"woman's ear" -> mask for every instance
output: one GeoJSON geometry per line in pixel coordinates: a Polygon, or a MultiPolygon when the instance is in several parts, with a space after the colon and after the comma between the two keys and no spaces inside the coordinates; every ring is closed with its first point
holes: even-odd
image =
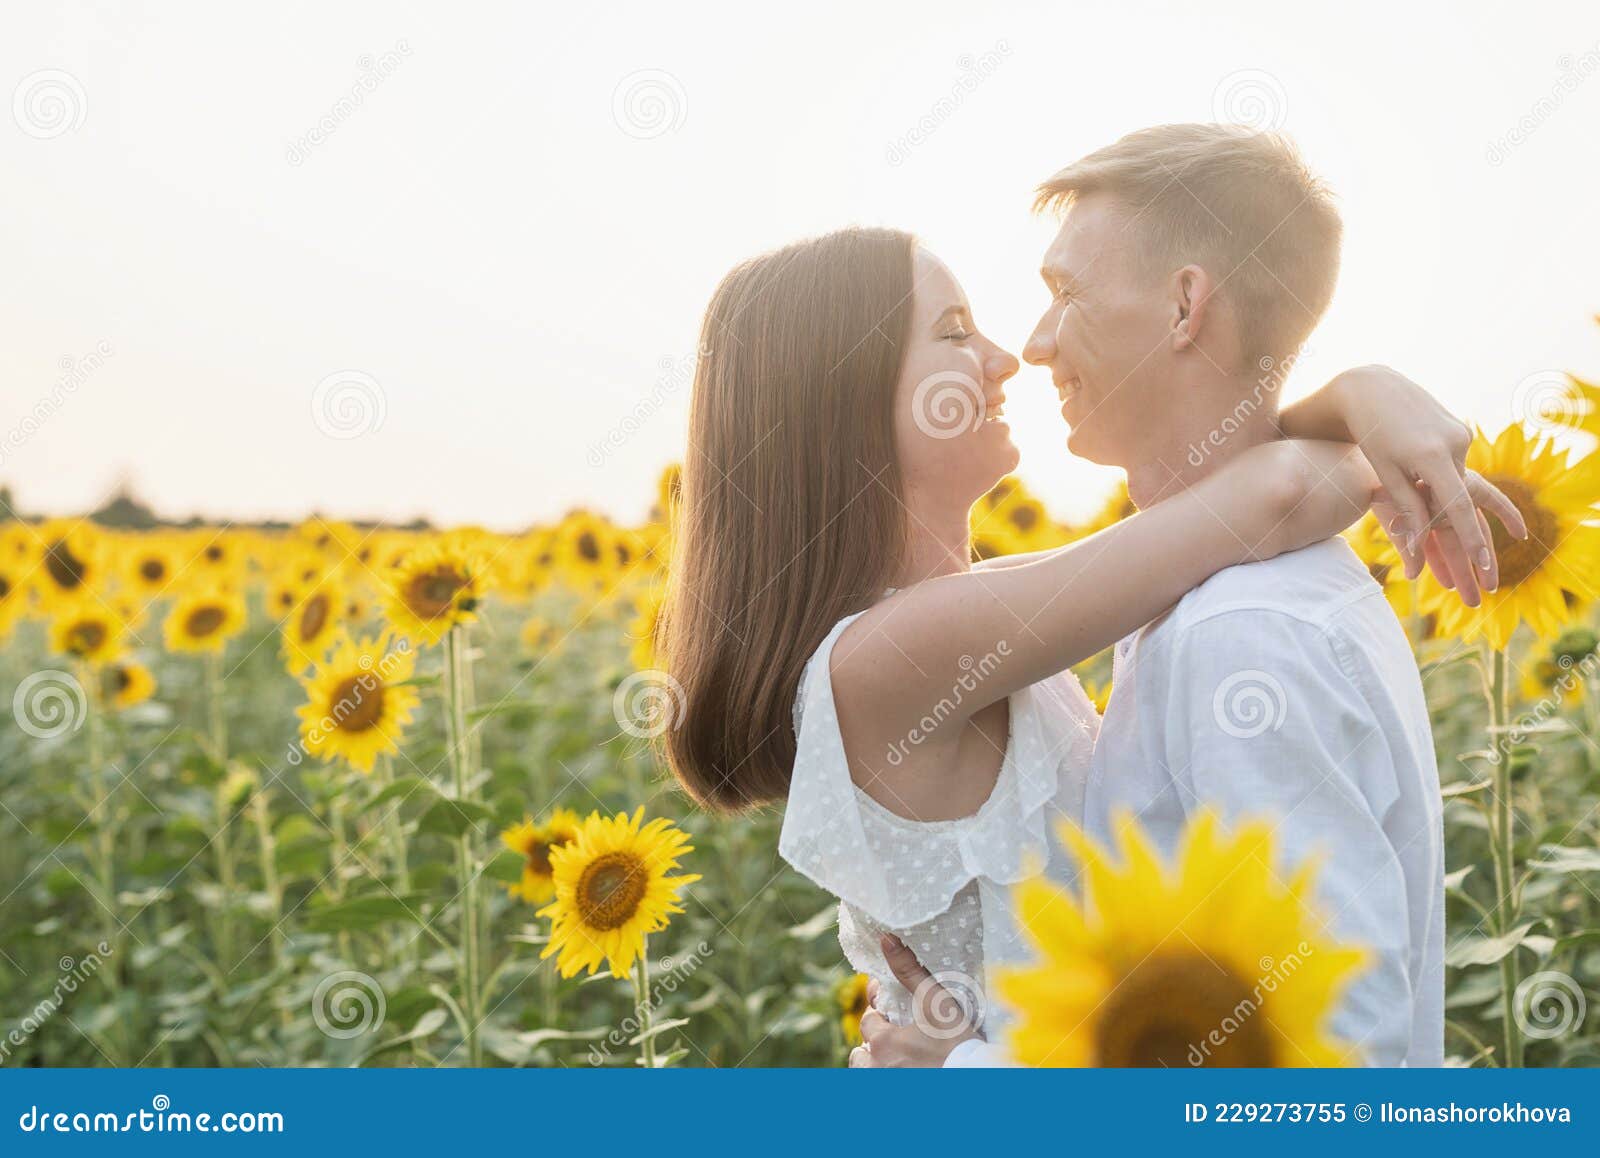
{"type": "Polygon", "coordinates": [[[1215,286],[1210,274],[1201,266],[1190,264],[1176,271],[1171,278],[1173,350],[1182,351],[1198,343],[1201,328],[1209,321],[1209,302],[1215,286]]]}

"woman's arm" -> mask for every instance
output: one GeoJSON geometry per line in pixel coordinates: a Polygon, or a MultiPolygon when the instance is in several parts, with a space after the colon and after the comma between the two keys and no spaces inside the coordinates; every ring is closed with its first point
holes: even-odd
{"type": "Polygon", "coordinates": [[[1427,560],[1442,583],[1456,589],[1469,605],[1477,606],[1479,588],[1494,590],[1498,582],[1497,564],[1488,527],[1475,508],[1474,496],[1517,537],[1525,537],[1526,529],[1514,505],[1494,487],[1472,485],[1464,460],[1473,435],[1471,428],[1444,409],[1426,390],[1385,366],[1364,366],[1340,374],[1311,396],[1282,410],[1279,427],[1290,437],[1353,442],[1360,447],[1379,477],[1386,495],[1385,526],[1405,562],[1407,578],[1414,578],[1427,560]]]}
{"type": "Polygon", "coordinates": [[[1226,567],[1292,550],[1334,534],[1363,514],[1378,483],[1366,461],[1350,445],[1286,441],[1253,448],[1194,486],[1091,537],[1019,566],[956,574],[922,582],[873,607],[849,626],[832,654],[831,669],[836,687],[883,736],[897,736],[937,707],[959,701],[940,718],[962,717],[1094,654],[1163,612],[1197,584],[1226,567]]]}

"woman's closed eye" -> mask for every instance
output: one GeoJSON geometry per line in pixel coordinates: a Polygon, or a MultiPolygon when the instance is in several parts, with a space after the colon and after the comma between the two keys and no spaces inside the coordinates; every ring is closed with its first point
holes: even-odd
{"type": "Polygon", "coordinates": [[[958,329],[947,332],[941,336],[941,340],[961,342],[965,341],[974,336],[973,332],[962,329],[958,329]]]}

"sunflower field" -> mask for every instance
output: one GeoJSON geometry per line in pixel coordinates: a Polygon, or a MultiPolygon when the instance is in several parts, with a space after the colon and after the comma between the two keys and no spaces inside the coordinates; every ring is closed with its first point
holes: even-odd
{"type": "MultiPolygon", "coordinates": [[[[119,525],[105,517],[0,522],[0,688],[12,710],[0,725],[0,1053],[4,1065],[391,1065],[736,1066],[841,1065],[866,1002],[864,980],[844,971],[831,900],[777,858],[778,814],[717,821],[693,810],[664,773],[651,742],[677,709],[653,636],[670,545],[676,471],[666,472],[650,522],[626,527],[587,511],[521,534],[348,525],[315,518],[293,527],[119,525]]],[[[1523,543],[1497,535],[1503,585],[1474,613],[1428,578],[1411,583],[1371,518],[1349,536],[1413,636],[1431,703],[1446,805],[1449,948],[1447,1053],[1460,1065],[1590,1065],[1600,1056],[1600,667],[1593,602],[1600,593],[1600,390],[1571,378],[1553,431],[1546,416],[1476,440],[1469,461],[1517,502],[1533,534],[1523,543]]],[[[1125,492],[1085,525],[1061,525],[1017,479],[1005,480],[973,510],[974,551],[979,557],[1067,544],[1129,514],[1125,492]]],[[[1108,656],[1079,673],[1103,706],[1108,656]]]]}

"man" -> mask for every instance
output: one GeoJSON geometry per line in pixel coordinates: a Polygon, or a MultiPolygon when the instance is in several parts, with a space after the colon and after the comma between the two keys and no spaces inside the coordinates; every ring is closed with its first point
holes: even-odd
{"type": "MultiPolygon", "coordinates": [[[[1331,1028],[1373,1065],[1440,1065],[1443,1051],[1443,848],[1440,796],[1426,704],[1411,649],[1381,590],[1342,539],[1221,572],[1115,648],[1113,684],[1086,790],[1084,827],[1107,843],[1113,815],[1129,810],[1169,856],[1190,816],[1207,805],[1228,821],[1264,815],[1276,827],[1283,880],[1309,855],[1322,853],[1318,901],[1335,937],[1369,947],[1372,964],[1348,989],[1331,1028]]],[[[1145,506],[1204,477],[1250,445],[1278,437],[1276,388],[1331,298],[1338,270],[1341,222],[1329,195],[1284,138],[1215,125],[1179,125],[1142,129],[1060,171],[1041,186],[1037,205],[1063,214],[1041,271],[1053,298],[1024,350],[1027,362],[1051,368],[1076,455],[1126,469],[1131,499],[1145,506]]],[[[1005,1064],[1000,1046],[914,1026],[893,1027],[874,1011],[863,1023],[869,1050],[852,1064],[965,1064],[1005,1064]]],[[[1410,478],[1383,479],[1411,530],[1422,531],[1427,510],[1464,497],[1420,494],[1410,478]]],[[[1493,564],[1472,550],[1480,573],[1459,562],[1458,588],[1470,604],[1493,582],[1493,564]]],[[[886,941],[886,954],[904,984],[929,981],[907,949],[886,941]]],[[[1420,564],[1418,540],[1402,536],[1410,573],[1420,564]]],[[[1462,429],[1457,465],[1471,435],[1462,429]]]]}

